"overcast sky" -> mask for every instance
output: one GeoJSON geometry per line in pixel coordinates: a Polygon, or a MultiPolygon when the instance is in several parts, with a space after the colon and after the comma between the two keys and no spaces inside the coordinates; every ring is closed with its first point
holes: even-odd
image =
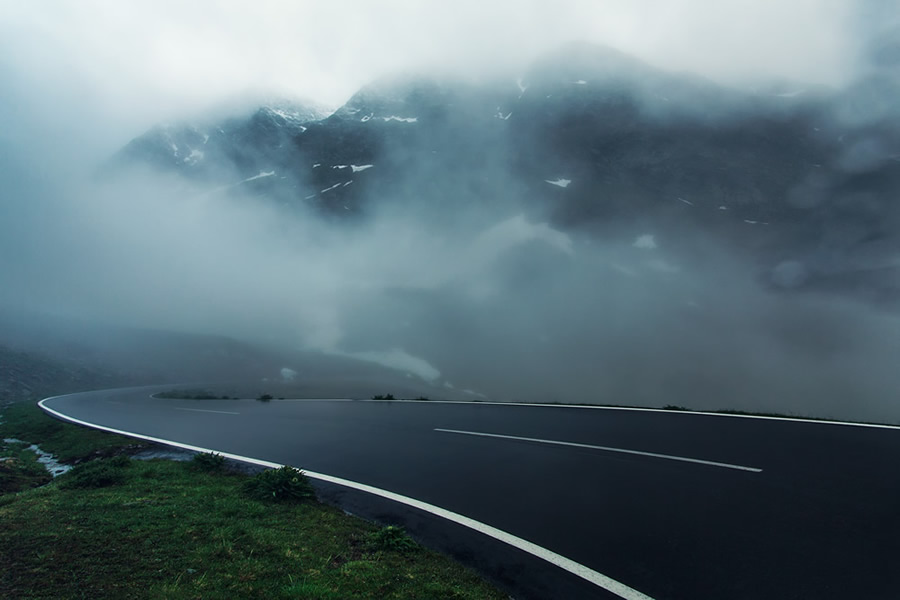
{"type": "Polygon", "coordinates": [[[456,0],[449,2],[402,0],[127,0],[32,1],[0,0],[0,75],[19,93],[14,102],[27,104],[42,116],[92,123],[98,115],[122,134],[133,135],[156,121],[175,118],[251,89],[284,92],[339,105],[362,85],[383,73],[438,64],[467,68],[525,62],[538,53],[568,40],[586,40],[608,44],[664,67],[692,71],[729,83],[771,78],[785,78],[835,85],[846,81],[855,67],[864,33],[882,21],[895,1],[809,0],[456,0]]]}

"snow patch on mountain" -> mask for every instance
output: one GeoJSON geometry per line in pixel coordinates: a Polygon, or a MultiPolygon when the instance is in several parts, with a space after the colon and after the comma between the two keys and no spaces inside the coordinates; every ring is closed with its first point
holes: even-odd
{"type": "Polygon", "coordinates": [[[385,122],[392,121],[398,121],[402,123],[415,123],[420,119],[417,117],[399,117],[396,115],[392,115],[388,117],[376,117],[374,113],[370,113],[364,116],[359,120],[365,124],[373,119],[380,119],[385,122]]]}
{"type": "Polygon", "coordinates": [[[549,184],[557,186],[561,188],[567,188],[572,181],[573,180],[563,178],[559,178],[555,180],[544,180],[549,184]]]}
{"type": "Polygon", "coordinates": [[[267,171],[269,172],[260,171],[258,175],[253,176],[242,181],[242,183],[251,181],[256,180],[261,178],[270,177],[275,175],[275,171],[267,171]]]}

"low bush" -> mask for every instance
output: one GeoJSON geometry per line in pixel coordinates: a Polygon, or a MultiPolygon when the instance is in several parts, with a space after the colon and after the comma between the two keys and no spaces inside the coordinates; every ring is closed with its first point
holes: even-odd
{"type": "Polygon", "coordinates": [[[397,552],[406,552],[414,549],[416,546],[415,542],[408,536],[402,527],[394,526],[387,526],[370,534],[368,540],[371,547],[378,550],[397,552]]]}
{"type": "Polygon", "coordinates": [[[250,497],[260,500],[297,503],[315,499],[315,491],[305,474],[300,470],[286,465],[276,469],[268,469],[259,473],[245,483],[244,490],[250,497]]]}
{"type": "Polygon", "coordinates": [[[257,401],[266,402],[273,400],[273,396],[269,394],[263,394],[257,397],[257,401]]]}
{"type": "Polygon", "coordinates": [[[396,398],[391,394],[386,394],[384,395],[375,395],[371,398],[374,400],[393,400],[396,398]]]}
{"type": "Polygon", "coordinates": [[[128,477],[127,469],[132,461],[126,456],[118,456],[111,459],[90,461],[77,466],[61,481],[60,486],[64,488],[98,488],[107,487],[123,483],[128,477]]]}
{"type": "Polygon", "coordinates": [[[194,455],[192,459],[192,466],[197,469],[202,471],[211,472],[219,471],[224,467],[225,459],[221,454],[210,452],[202,452],[194,455]]]}

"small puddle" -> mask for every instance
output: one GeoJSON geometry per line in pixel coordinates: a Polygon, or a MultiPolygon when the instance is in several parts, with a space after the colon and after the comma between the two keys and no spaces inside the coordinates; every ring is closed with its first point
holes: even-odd
{"type": "MultiPolygon", "coordinates": [[[[51,454],[40,449],[37,445],[31,444],[26,449],[33,452],[38,456],[37,461],[42,464],[54,478],[69,471],[73,467],[61,463],[51,454]]],[[[9,443],[26,444],[27,442],[13,438],[6,438],[2,441],[9,443]]]]}

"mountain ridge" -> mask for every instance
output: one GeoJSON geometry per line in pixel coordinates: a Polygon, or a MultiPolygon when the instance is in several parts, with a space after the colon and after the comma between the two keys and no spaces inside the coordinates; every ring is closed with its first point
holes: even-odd
{"type": "Polygon", "coordinates": [[[363,87],[331,115],[316,121],[291,120],[264,106],[247,119],[219,129],[214,152],[195,155],[196,133],[184,128],[182,145],[153,130],[126,145],[124,164],[156,164],[181,175],[220,183],[249,182],[239,190],[277,199],[280,203],[342,218],[364,218],[388,202],[399,202],[410,210],[461,210],[470,205],[500,215],[516,205],[562,228],[605,232],[664,223],[696,226],[733,244],[753,246],[764,271],[792,259],[823,278],[831,275],[879,240],[885,256],[900,252],[900,241],[890,224],[900,223],[900,210],[890,199],[900,184],[900,135],[881,120],[865,121],[865,107],[878,103],[879,87],[870,81],[839,91],[744,93],[695,76],[664,71],[613,49],[575,42],[537,59],[521,77],[479,84],[423,74],[388,76],[363,87]],[[196,168],[203,160],[221,169],[196,168]]]}

